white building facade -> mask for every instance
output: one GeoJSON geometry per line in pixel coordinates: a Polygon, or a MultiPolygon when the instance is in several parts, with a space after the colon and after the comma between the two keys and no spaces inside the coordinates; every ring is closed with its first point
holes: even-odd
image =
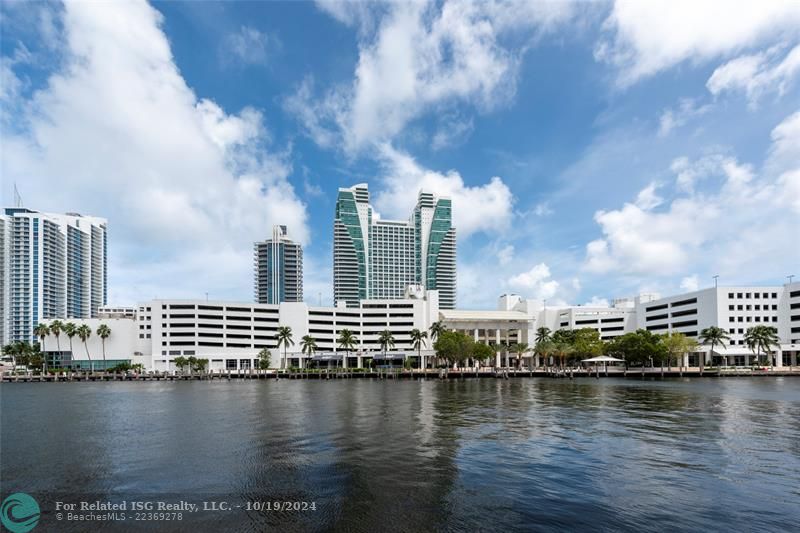
{"type": "MultiPolygon", "coordinates": [[[[331,365],[362,368],[372,361],[391,359],[395,361],[434,355],[430,338],[417,352],[409,335],[414,328],[427,332],[434,322],[441,321],[447,329],[464,332],[479,342],[496,347],[495,367],[539,365],[532,351],[520,356],[507,348],[521,342],[534,347],[537,328],[546,327],[551,330],[593,328],[606,341],[641,328],[659,334],[678,332],[697,339],[703,329],[714,325],[725,329],[732,339],[727,347],[716,347],[712,355],[708,346],[701,346],[687,363],[696,367],[701,356],[714,364],[747,365],[753,361],[753,353],[742,343],[746,328],[761,324],[777,327],[781,344],[772,356],[775,366],[797,366],[800,349],[800,283],[779,287],[719,287],[664,298],[651,294],[616,301],[610,306],[570,306],[545,308],[540,301],[522,299],[516,295],[501,295],[496,310],[453,310],[440,308],[437,291],[427,291],[421,287],[408,287],[404,298],[362,300],[357,307],[315,307],[302,302],[267,304],[197,300],[154,300],[139,304],[131,314],[126,308],[107,308],[100,319],[74,320],[78,325],[86,323],[95,331],[102,322],[113,330],[105,346],[106,361],[126,360],[143,364],[148,371],[174,371],[176,357],[208,358],[210,371],[244,371],[258,367],[259,351],[269,349],[273,368],[331,365]],[[291,327],[294,344],[278,348],[277,335],[279,326],[291,327]],[[342,350],[337,341],[345,328],[357,338],[352,350],[342,350]],[[378,336],[386,329],[393,334],[395,345],[384,355],[378,336]],[[316,341],[316,354],[303,354],[300,341],[308,334],[316,341]]],[[[70,359],[83,369],[88,355],[97,362],[102,354],[102,341],[94,334],[85,345],[74,339],[70,359]]],[[[51,334],[45,341],[45,351],[54,351],[58,342],[51,334]]],[[[62,333],[60,341],[61,352],[69,350],[62,333]]]]}
{"type": "Polygon", "coordinates": [[[89,318],[97,316],[99,308],[107,303],[107,223],[105,219],[72,213],[62,214],[42,213],[24,208],[5,208],[0,216],[0,262],[2,266],[0,277],[0,336],[3,344],[15,341],[35,341],[33,330],[40,322],[55,318],[89,318]]]}

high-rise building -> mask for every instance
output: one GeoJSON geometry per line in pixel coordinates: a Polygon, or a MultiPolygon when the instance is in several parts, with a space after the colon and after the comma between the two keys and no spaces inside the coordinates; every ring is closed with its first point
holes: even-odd
{"type": "Polygon", "coordinates": [[[107,303],[107,223],[105,219],[72,213],[62,214],[42,213],[22,207],[5,208],[0,216],[0,261],[2,268],[0,276],[0,335],[3,343],[35,340],[33,329],[41,321],[54,318],[92,318],[97,316],[98,309],[107,303]]]}
{"type": "Polygon", "coordinates": [[[273,234],[271,239],[254,243],[255,289],[255,299],[257,303],[272,304],[278,304],[282,302],[303,302],[303,254],[301,245],[288,239],[286,226],[273,226],[273,234]]]}
{"type": "Polygon", "coordinates": [[[408,221],[374,219],[367,184],[359,184],[349,188],[339,188],[334,224],[334,303],[345,302],[347,306],[356,307],[362,299],[402,299],[408,287],[413,285],[439,291],[439,306],[444,309],[454,309],[456,301],[456,231],[452,224],[452,204],[450,198],[440,198],[427,191],[420,191],[416,205],[408,221]]]}

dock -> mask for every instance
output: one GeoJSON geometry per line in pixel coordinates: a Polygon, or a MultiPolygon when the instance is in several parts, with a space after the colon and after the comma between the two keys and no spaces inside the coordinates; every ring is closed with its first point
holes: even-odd
{"type": "Polygon", "coordinates": [[[683,377],[708,378],[790,376],[800,376],[800,367],[784,367],[767,369],[733,367],[727,368],[707,368],[701,374],[698,368],[693,367],[680,370],[676,368],[631,368],[626,370],[621,368],[598,369],[549,367],[551,368],[519,369],[515,368],[497,369],[491,368],[410,370],[406,369],[341,369],[241,370],[222,370],[189,373],[175,372],[97,372],[21,373],[0,375],[0,383],[116,382],[123,381],[147,382],[160,381],[193,381],[234,380],[240,381],[288,379],[293,380],[326,380],[335,379],[442,380],[476,378],[508,379],[529,378],[571,379],[582,378],[601,378],[610,377],[636,379],[654,379],[683,377]]]}

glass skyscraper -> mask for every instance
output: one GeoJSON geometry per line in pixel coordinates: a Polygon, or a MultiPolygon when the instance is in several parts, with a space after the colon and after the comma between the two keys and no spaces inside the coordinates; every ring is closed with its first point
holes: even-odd
{"type": "Polygon", "coordinates": [[[99,308],[107,303],[107,223],[105,219],[72,213],[62,214],[42,213],[22,207],[5,208],[0,216],[0,316],[0,338],[4,344],[15,341],[35,341],[33,330],[41,321],[56,318],[96,318],[99,308]]]}
{"type": "Polygon", "coordinates": [[[438,198],[429,192],[420,191],[417,203],[408,221],[375,220],[369,201],[369,192],[366,183],[339,189],[334,222],[334,303],[345,301],[348,306],[356,306],[361,299],[387,299],[402,298],[408,286],[413,285],[439,291],[439,307],[445,309],[454,309],[456,301],[456,232],[452,224],[452,204],[449,198],[438,198]]]}
{"type": "Polygon", "coordinates": [[[273,235],[271,239],[254,243],[255,262],[255,299],[256,303],[273,304],[278,304],[282,302],[303,302],[303,253],[301,245],[288,239],[286,226],[273,226],[273,235]]]}

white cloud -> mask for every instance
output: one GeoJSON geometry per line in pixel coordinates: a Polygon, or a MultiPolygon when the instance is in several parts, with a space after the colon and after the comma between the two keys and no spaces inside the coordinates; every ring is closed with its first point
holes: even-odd
{"type": "Polygon", "coordinates": [[[498,258],[500,265],[504,266],[509,264],[513,260],[514,256],[514,246],[509,244],[502,248],[498,253],[498,258]]]}
{"type": "Polygon", "coordinates": [[[386,187],[374,197],[375,208],[388,218],[406,219],[416,203],[418,191],[422,189],[430,190],[438,195],[451,197],[453,205],[453,217],[459,240],[463,239],[476,232],[503,232],[510,226],[513,209],[513,198],[510,190],[499,177],[492,177],[489,182],[482,185],[468,186],[458,172],[454,170],[443,173],[423,168],[410,155],[395,149],[388,145],[384,145],[380,148],[379,159],[383,171],[382,182],[386,187]]]}
{"type": "Polygon", "coordinates": [[[693,292],[698,290],[699,286],[699,280],[697,274],[693,274],[693,275],[685,277],[681,280],[680,285],[680,289],[687,292],[693,292]]]}
{"type": "Polygon", "coordinates": [[[508,281],[509,286],[525,291],[526,296],[537,299],[546,299],[551,298],[558,292],[559,286],[558,281],[551,279],[551,274],[548,266],[544,263],[539,263],[533,267],[528,271],[520,273],[511,277],[508,281]]]}
{"type": "Polygon", "coordinates": [[[776,92],[779,97],[784,95],[795,78],[800,71],[800,45],[797,45],[778,61],[783,47],[777,46],[759,54],[744,55],[732,60],[716,69],[707,82],[706,86],[711,93],[716,96],[727,91],[741,91],[745,93],[752,107],[756,106],[763,95],[769,92],[776,92]]]}
{"type": "Polygon", "coordinates": [[[472,118],[465,118],[455,114],[447,114],[440,118],[437,129],[432,138],[431,147],[435,150],[439,150],[448,147],[454,146],[463,142],[469,137],[474,127],[474,123],[472,118]]]}
{"type": "Polygon", "coordinates": [[[635,203],[637,207],[643,210],[650,210],[656,207],[662,203],[662,198],[657,195],[656,191],[659,186],[656,182],[652,182],[638,193],[635,203]]]}
{"type": "Polygon", "coordinates": [[[610,305],[609,300],[605,298],[601,298],[596,296],[592,296],[591,300],[585,303],[584,306],[599,307],[609,307],[610,305]]]}
{"type": "Polygon", "coordinates": [[[771,136],[773,143],[767,165],[770,170],[779,176],[777,181],[779,202],[783,205],[788,207],[796,213],[800,214],[800,110],[788,117],[772,130],[771,136]]]}
{"type": "MultiPolygon", "coordinates": [[[[551,2],[533,5],[526,1],[504,2],[466,2],[451,0],[439,4],[424,2],[397,3],[318,2],[320,8],[346,24],[359,27],[359,58],[352,85],[333,88],[319,102],[311,98],[308,84],[299,86],[298,93],[289,99],[289,109],[295,112],[311,137],[331,147],[330,134],[342,135],[344,149],[353,152],[373,143],[389,142],[413,120],[430,109],[445,109],[457,103],[465,103],[485,112],[508,103],[515,96],[518,65],[529,40],[571,18],[575,11],[571,2],[551,2]]],[[[447,130],[440,130],[434,141],[441,147],[446,141],[447,130]]],[[[460,129],[469,130],[463,123],[460,129]]]]}
{"type": "Polygon", "coordinates": [[[79,211],[109,218],[111,298],[127,301],[157,295],[196,296],[205,292],[245,299],[251,294],[252,241],[267,235],[272,224],[287,224],[295,239],[308,242],[305,208],[286,179],[291,167],[287,151],[268,150],[269,139],[260,113],[250,108],[230,115],[212,101],[199,98],[187,85],[174,62],[159,12],[144,2],[98,3],[67,3],[62,14],[64,63],[51,75],[45,87],[23,103],[26,111],[16,118],[26,129],[3,132],[2,176],[18,183],[31,208],[58,211],[79,211]]]}
{"type": "MultiPolygon", "coordinates": [[[[714,154],[693,161],[682,157],[673,162],[672,169],[676,174],[676,189],[685,193],[667,202],[657,213],[635,203],[627,203],[620,209],[596,212],[595,218],[604,236],[587,244],[585,269],[599,273],[616,272],[629,275],[655,277],[685,274],[688,269],[712,271],[728,279],[765,279],[778,276],[800,260],[794,236],[800,226],[797,177],[800,173],[797,156],[800,136],[800,113],[788,117],[772,131],[773,144],[768,161],[760,172],[728,155],[714,154]],[[696,191],[696,182],[701,178],[706,180],[702,192],[696,191]]],[[[684,279],[684,288],[691,283],[692,275],[684,279]]]]}
{"type": "Polygon", "coordinates": [[[737,52],[746,47],[776,42],[800,34],[800,3],[786,0],[765,0],[757,2],[740,2],[733,6],[725,0],[704,0],[692,2],[677,2],[665,0],[644,1],[617,0],[610,15],[604,24],[607,35],[596,45],[595,58],[616,65],[620,70],[618,81],[623,87],[688,60],[697,63],[737,52]]]}
{"type": "Polygon", "coordinates": [[[229,34],[224,40],[219,54],[223,64],[254,65],[266,65],[271,57],[275,55],[282,47],[280,39],[276,36],[249,26],[243,25],[237,32],[229,34]]]}
{"type": "Polygon", "coordinates": [[[676,109],[665,109],[659,119],[659,136],[664,137],[670,134],[672,131],[685,125],[691,120],[704,114],[711,110],[712,106],[710,104],[702,105],[698,105],[694,99],[688,98],[680,99],[680,101],[676,109]]]}
{"type": "Polygon", "coordinates": [[[533,212],[536,216],[541,217],[547,216],[553,214],[554,212],[550,205],[548,201],[544,201],[539,203],[534,206],[533,212]]]}

